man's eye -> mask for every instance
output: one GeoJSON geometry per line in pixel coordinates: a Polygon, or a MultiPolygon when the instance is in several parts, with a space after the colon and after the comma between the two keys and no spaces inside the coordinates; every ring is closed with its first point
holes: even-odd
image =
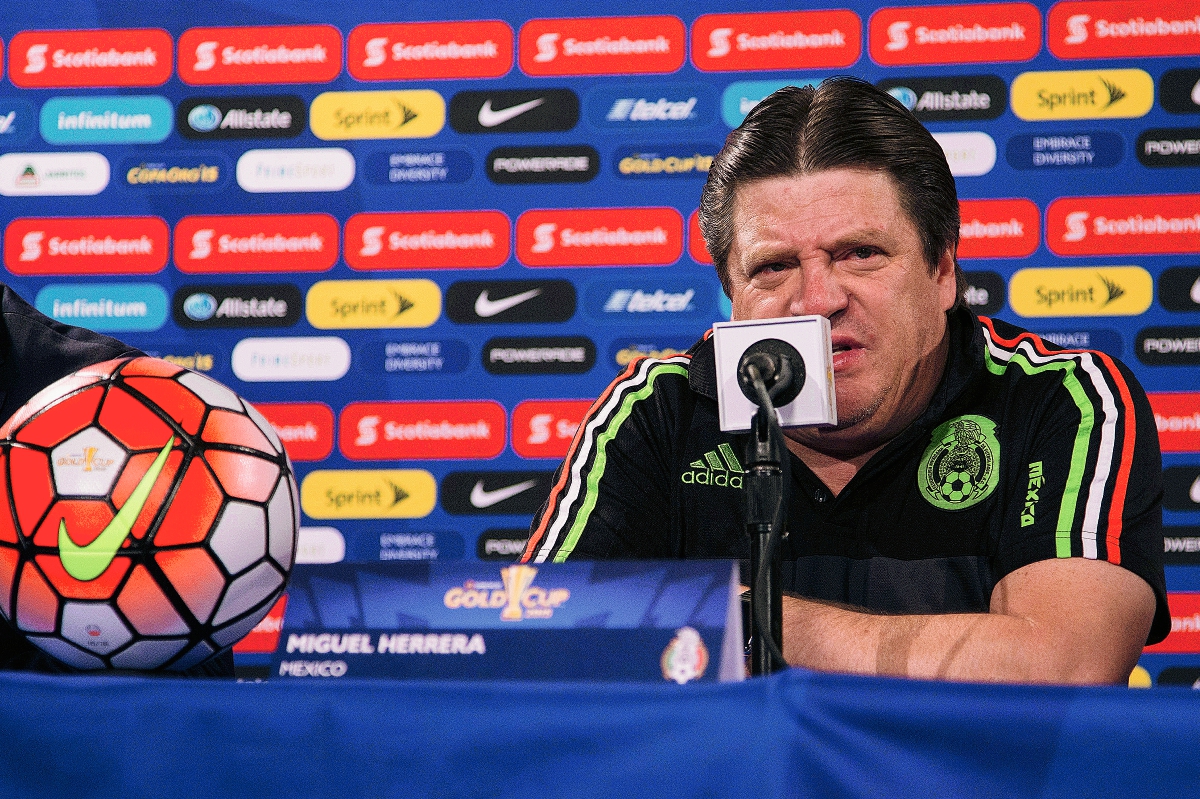
{"type": "Polygon", "coordinates": [[[853,250],[853,257],[860,259],[867,259],[875,255],[876,251],[870,247],[860,247],[853,250]]]}

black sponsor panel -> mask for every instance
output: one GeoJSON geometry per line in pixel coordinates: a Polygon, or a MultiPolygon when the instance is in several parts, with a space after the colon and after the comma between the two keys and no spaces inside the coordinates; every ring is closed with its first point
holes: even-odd
{"type": "Polygon", "coordinates": [[[1172,466],[1163,470],[1163,507],[1173,511],[1195,511],[1200,510],[1200,466],[1172,466]]]}
{"type": "Polygon", "coordinates": [[[296,285],[284,283],[265,284],[211,284],[183,286],[174,293],[172,304],[173,316],[177,324],[188,329],[278,327],[288,327],[299,321],[304,303],[302,293],[296,285]]]}
{"type": "Polygon", "coordinates": [[[1155,128],[1144,131],[1138,137],[1135,148],[1138,160],[1146,167],[1189,167],[1200,166],[1200,126],[1190,128],[1155,128]]]}
{"type": "Polygon", "coordinates": [[[1153,366],[1181,366],[1200,365],[1200,325],[1186,326],[1157,326],[1145,328],[1138,332],[1135,343],[1135,354],[1142,363],[1153,366]]]}
{"type": "Polygon", "coordinates": [[[445,294],[445,313],[451,321],[461,324],[498,323],[513,324],[566,322],[574,316],[576,308],[576,291],[572,282],[560,279],[542,280],[459,281],[450,285],[445,294]]]}
{"type": "Polygon", "coordinates": [[[1158,298],[1161,305],[1169,311],[1200,311],[1200,266],[1186,266],[1167,268],[1158,279],[1158,298]]]}
{"type": "Polygon", "coordinates": [[[1002,310],[1006,303],[1006,283],[1003,277],[994,271],[986,270],[965,271],[967,286],[964,296],[964,301],[971,310],[977,314],[990,316],[1002,310]]]}
{"type": "Polygon", "coordinates": [[[1156,681],[1156,685],[1161,686],[1181,687],[1195,689],[1200,689],[1200,667],[1193,667],[1172,666],[1163,669],[1159,674],[1156,681]]]}
{"type": "Polygon", "coordinates": [[[488,529],[477,538],[476,553],[479,560],[513,562],[519,560],[528,537],[528,529],[515,528],[513,529],[488,529]]]}
{"type": "Polygon", "coordinates": [[[994,75],[886,79],[876,85],[903,103],[922,122],[990,120],[1000,117],[1008,107],[1008,87],[1003,79],[994,75]]]}
{"type": "Polygon", "coordinates": [[[1200,565],[1200,527],[1163,527],[1164,541],[1164,564],[1169,565],[1200,565]]]}
{"type": "Polygon", "coordinates": [[[1163,109],[1173,114],[1200,114],[1200,68],[1182,68],[1169,70],[1164,73],[1159,83],[1159,101],[1163,109]]]}
{"type": "Polygon", "coordinates": [[[523,515],[530,516],[538,510],[549,495],[553,475],[551,471],[468,471],[448,473],[443,479],[439,489],[439,501],[446,512],[455,515],[523,515]]]}
{"type": "Polygon", "coordinates": [[[183,138],[201,140],[228,139],[290,138],[300,135],[308,125],[307,107],[303,99],[294,95],[257,95],[253,96],[214,96],[189,98],[182,101],[176,109],[176,128],[183,138]]]}
{"type": "Polygon", "coordinates": [[[577,125],[580,115],[579,97],[570,89],[465,91],[455,94],[451,99],[449,107],[450,126],[459,133],[517,133],[569,131],[577,125]]]}
{"type": "Polygon", "coordinates": [[[562,336],[558,337],[499,337],[491,339],[484,345],[482,356],[484,368],[494,375],[533,375],[582,374],[591,370],[596,360],[596,347],[590,339],[582,336],[562,336]]]}
{"type": "Polygon", "coordinates": [[[487,157],[487,176],[495,183],[506,184],[586,183],[597,176],[600,166],[600,157],[595,149],[586,145],[531,147],[502,147],[492,150],[487,157]]]}

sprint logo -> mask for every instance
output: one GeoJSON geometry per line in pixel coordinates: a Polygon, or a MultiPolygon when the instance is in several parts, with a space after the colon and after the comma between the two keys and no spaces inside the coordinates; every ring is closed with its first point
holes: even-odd
{"type": "Polygon", "coordinates": [[[742,489],[744,470],[729,443],[722,443],[715,449],[705,453],[703,457],[692,462],[689,466],[689,470],[682,473],[681,480],[686,485],[706,485],[742,489]]]}

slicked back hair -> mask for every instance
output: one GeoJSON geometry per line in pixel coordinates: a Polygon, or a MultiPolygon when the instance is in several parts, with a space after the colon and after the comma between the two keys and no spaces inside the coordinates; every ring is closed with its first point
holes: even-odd
{"type": "MultiPolygon", "coordinates": [[[[786,86],[762,100],[730,135],[712,163],[700,202],[699,223],[724,290],[729,293],[728,258],[734,235],[734,215],[738,189],[752,182],[773,177],[805,175],[833,169],[857,169],[887,173],[894,181],[903,211],[917,229],[925,260],[933,272],[947,248],[955,253],[959,237],[960,219],[955,183],[942,148],[920,122],[895,98],[868,83],[850,76],[826,79],[817,88],[786,86]]],[[[959,305],[966,287],[965,277],[955,261],[959,305]]]]}

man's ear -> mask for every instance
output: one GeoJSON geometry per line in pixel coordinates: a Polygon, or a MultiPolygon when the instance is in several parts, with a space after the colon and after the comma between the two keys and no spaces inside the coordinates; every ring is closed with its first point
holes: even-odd
{"type": "Polygon", "coordinates": [[[940,304],[944,311],[948,311],[956,305],[958,298],[956,248],[949,246],[940,258],[935,271],[935,279],[937,283],[940,304]]]}

